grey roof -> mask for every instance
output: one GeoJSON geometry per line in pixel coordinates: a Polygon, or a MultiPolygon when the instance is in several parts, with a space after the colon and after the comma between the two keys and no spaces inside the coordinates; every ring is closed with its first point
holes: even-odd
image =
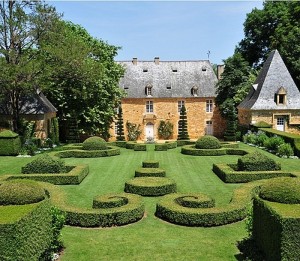
{"type": "MultiPolygon", "coordinates": [[[[20,99],[20,114],[44,114],[58,111],[40,90],[37,90],[36,94],[28,95],[20,99]]],[[[3,114],[9,114],[9,110],[6,103],[4,103],[0,105],[0,113],[3,114]]]]}
{"type": "Polygon", "coordinates": [[[217,78],[209,61],[204,60],[202,61],[160,61],[156,63],[153,61],[139,61],[135,64],[131,61],[118,62],[125,67],[125,73],[124,78],[121,79],[119,84],[120,88],[125,89],[128,98],[143,98],[147,97],[145,94],[145,86],[152,86],[152,97],[156,98],[187,97],[193,97],[190,90],[194,87],[197,88],[197,97],[216,97],[215,91],[217,80],[217,78]]]}
{"type": "Polygon", "coordinates": [[[277,110],[296,109],[300,109],[300,93],[288,70],[283,61],[278,51],[274,49],[270,54],[251,89],[247,96],[240,104],[237,108],[242,108],[254,110],[277,110]],[[280,88],[284,88],[286,92],[286,105],[277,105],[275,99],[275,95],[279,90],[280,88]]]}

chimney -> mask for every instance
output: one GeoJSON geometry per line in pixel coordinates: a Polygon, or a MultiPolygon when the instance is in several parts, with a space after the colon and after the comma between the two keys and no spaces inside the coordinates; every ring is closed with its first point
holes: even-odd
{"type": "Polygon", "coordinates": [[[133,58],[132,60],[132,64],[135,65],[137,65],[137,58],[133,58]]]}
{"type": "Polygon", "coordinates": [[[155,57],[154,60],[155,64],[158,65],[159,65],[160,59],[159,57],[155,57]]]}
{"type": "Polygon", "coordinates": [[[218,80],[221,80],[222,78],[222,74],[224,71],[224,67],[226,66],[222,65],[217,65],[217,76],[218,80]]]}

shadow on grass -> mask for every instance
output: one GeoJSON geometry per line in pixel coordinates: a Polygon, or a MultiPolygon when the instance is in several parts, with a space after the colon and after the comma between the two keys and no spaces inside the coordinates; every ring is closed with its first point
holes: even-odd
{"type": "Polygon", "coordinates": [[[237,242],[237,246],[240,251],[240,253],[236,255],[235,256],[237,261],[262,261],[266,260],[263,254],[257,246],[253,238],[249,237],[248,238],[244,238],[243,240],[237,242]]]}

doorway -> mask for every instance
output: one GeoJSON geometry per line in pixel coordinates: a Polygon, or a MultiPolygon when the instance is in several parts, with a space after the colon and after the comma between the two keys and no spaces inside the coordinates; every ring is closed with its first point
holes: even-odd
{"type": "Polygon", "coordinates": [[[153,140],[154,138],[154,124],[152,123],[147,123],[146,126],[146,131],[145,135],[147,140],[149,139],[153,140]]]}
{"type": "Polygon", "coordinates": [[[206,125],[205,132],[206,135],[213,135],[213,125],[212,121],[206,121],[206,125]]]}
{"type": "Polygon", "coordinates": [[[280,131],[285,131],[285,118],[283,117],[278,117],[277,120],[276,129],[280,131]]]}

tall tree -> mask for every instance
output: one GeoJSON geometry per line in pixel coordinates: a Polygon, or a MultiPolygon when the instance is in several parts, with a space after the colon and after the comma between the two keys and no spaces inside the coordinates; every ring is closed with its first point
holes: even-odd
{"type": "Polygon", "coordinates": [[[184,105],[181,108],[180,113],[180,117],[178,125],[178,136],[177,140],[189,140],[188,127],[187,118],[186,109],[184,105]]]}
{"type": "Polygon", "coordinates": [[[47,95],[54,104],[59,110],[59,119],[77,118],[79,129],[89,134],[96,134],[101,135],[105,139],[109,138],[109,132],[111,124],[115,115],[115,110],[124,94],[118,86],[119,80],[123,75],[124,69],[118,64],[114,62],[114,58],[117,54],[119,48],[108,44],[101,40],[94,38],[83,28],[70,22],[61,21],[56,31],[45,41],[41,44],[42,48],[46,54],[46,62],[51,68],[49,83],[50,87],[46,91],[47,95]]]}
{"type": "Polygon", "coordinates": [[[20,111],[23,105],[21,101],[23,97],[36,91],[43,73],[43,68],[41,65],[41,56],[38,50],[38,43],[53,27],[58,18],[58,14],[56,13],[54,8],[40,1],[6,1],[4,0],[0,2],[0,64],[1,68],[0,73],[0,92],[1,112],[10,115],[12,119],[13,130],[19,132],[20,111]]]}

